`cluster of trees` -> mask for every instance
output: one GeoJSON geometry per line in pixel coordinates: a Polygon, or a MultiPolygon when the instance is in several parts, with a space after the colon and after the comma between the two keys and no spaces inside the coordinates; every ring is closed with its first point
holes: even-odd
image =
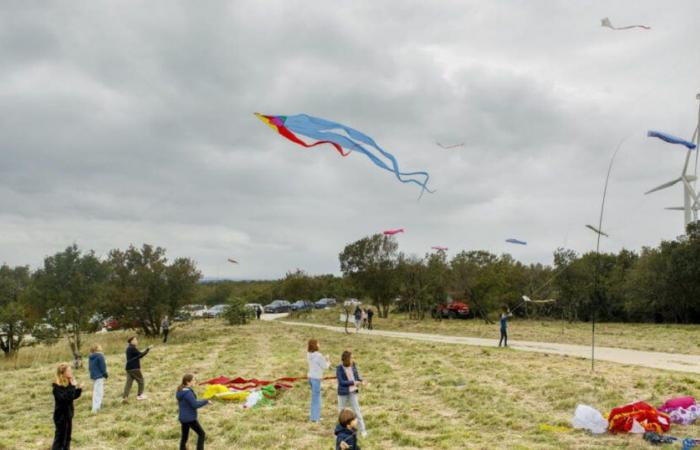
{"type": "Polygon", "coordinates": [[[104,260],[97,257],[93,251],[85,252],[73,245],[45,259],[42,266],[33,272],[27,267],[0,266],[0,347],[6,356],[12,356],[29,341],[52,342],[65,335],[71,349],[76,367],[81,364],[81,337],[83,333],[100,328],[103,320],[108,317],[138,329],[150,336],[159,335],[161,321],[165,315],[173,316],[181,306],[192,301],[201,275],[191,259],[178,258],[169,263],[163,248],[144,245],[140,248],[130,247],[126,250],[113,249],[104,260]]]}
{"type": "Polygon", "coordinates": [[[496,255],[486,251],[463,251],[448,260],[445,252],[440,251],[419,257],[406,255],[400,252],[395,238],[378,235],[371,236],[347,245],[338,258],[347,285],[359,296],[368,298],[377,306],[382,316],[386,317],[391,308],[406,311],[414,318],[421,319],[436,305],[452,299],[462,299],[470,305],[475,314],[487,320],[505,306],[517,309],[516,314],[570,320],[590,320],[594,311],[598,320],[615,321],[700,323],[700,222],[689,224],[686,235],[671,241],[664,241],[656,248],[645,247],[638,253],[623,249],[618,254],[590,252],[580,255],[573,251],[561,248],[555,251],[553,266],[520,263],[507,254],[496,255]],[[522,302],[522,295],[535,299],[556,299],[556,302],[536,304],[522,302]]]}

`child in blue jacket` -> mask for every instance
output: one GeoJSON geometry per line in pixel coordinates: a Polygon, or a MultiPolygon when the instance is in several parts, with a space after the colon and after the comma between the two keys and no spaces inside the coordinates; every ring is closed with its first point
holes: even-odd
{"type": "Polygon", "coordinates": [[[186,450],[186,446],[189,436],[189,429],[193,430],[198,434],[197,445],[197,450],[204,450],[205,433],[197,419],[197,409],[212,403],[207,400],[197,400],[196,395],[192,389],[195,383],[194,375],[190,374],[184,374],[181,385],[177,389],[176,396],[179,408],[179,420],[181,424],[182,435],[181,435],[180,450],[186,450]]]}
{"type": "Polygon", "coordinates": [[[102,351],[102,347],[98,344],[92,346],[90,355],[89,356],[89,369],[90,377],[93,381],[92,412],[95,413],[100,410],[104,392],[104,381],[108,378],[108,374],[104,355],[102,351]]]}
{"type": "Polygon", "coordinates": [[[338,424],[335,429],[336,443],[335,450],[361,450],[358,444],[357,431],[357,420],[355,415],[351,409],[343,409],[339,415],[338,424]]]}

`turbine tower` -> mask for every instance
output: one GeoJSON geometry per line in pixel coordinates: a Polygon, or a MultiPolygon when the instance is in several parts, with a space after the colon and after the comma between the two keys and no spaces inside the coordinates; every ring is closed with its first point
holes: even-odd
{"type": "MultiPolygon", "coordinates": [[[[645,195],[654,192],[668,188],[678,183],[682,183],[684,188],[683,201],[683,206],[675,207],[667,207],[666,210],[678,210],[684,212],[684,233],[687,226],[690,222],[698,220],[698,210],[700,210],[700,197],[696,191],[695,186],[697,179],[698,160],[697,147],[700,143],[700,108],[698,114],[698,124],[695,129],[692,139],[690,143],[674,137],[657,133],[653,136],[658,137],[667,142],[684,145],[687,147],[686,156],[682,171],[679,177],[656,187],[646,192],[645,195]],[[689,174],[689,167],[693,149],[696,153],[695,158],[694,169],[689,174]]],[[[696,99],[700,100],[700,94],[696,94],[696,99]]],[[[652,137],[652,131],[648,134],[652,137]]]]}

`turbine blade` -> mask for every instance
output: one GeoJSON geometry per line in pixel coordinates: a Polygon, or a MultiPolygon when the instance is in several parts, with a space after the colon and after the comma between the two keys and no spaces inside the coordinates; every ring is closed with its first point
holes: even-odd
{"type": "Polygon", "coordinates": [[[645,191],[645,195],[670,187],[681,181],[682,181],[682,177],[678,178],[658,186],[646,192],[645,191]]]}

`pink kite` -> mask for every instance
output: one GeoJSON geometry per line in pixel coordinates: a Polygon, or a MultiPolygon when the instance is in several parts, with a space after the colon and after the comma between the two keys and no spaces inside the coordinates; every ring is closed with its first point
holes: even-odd
{"type": "Polygon", "coordinates": [[[448,247],[436,246],[434,246],[430,249],[441,251],[447,251],[448,249],[448,247]]]}
{"type": "Polygon", "coordinates": [[[382,233],[385,235],[395,235],[399,233],[404,233],[405,230],[403,228],[399,228],[397,229],[393,229],[387,230],[382,233]]]}

